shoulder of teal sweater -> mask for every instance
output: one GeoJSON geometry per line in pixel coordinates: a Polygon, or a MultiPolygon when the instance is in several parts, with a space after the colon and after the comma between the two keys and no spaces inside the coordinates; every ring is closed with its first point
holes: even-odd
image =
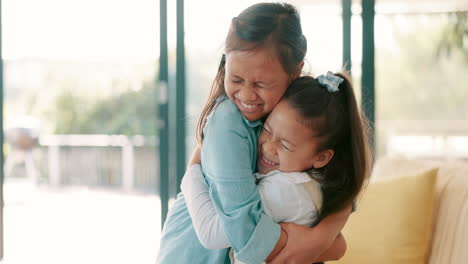
{"type": "Polygon", "coordinates": [[[219,103],[213,110],[213,112],[209,118],[207,123],[205,129],[207,129],[205,135],[222,135],[228,131],[234,131],[238,134],[242,136],[248,136],[248,128],[242,115],[239,111],[237,107],[232,101],[227,99],[219,103]]]}
{"type": "Polygon", "coordinates": [[[231,100],[227,99],[218,104],[214,109],[213,116],[216,120],[215,123],[219,120],[223,123],[228,123],[232,125],[244,126],[243,125],[243,119],[242,115],[235,104],[231,101],[231,100]]]}

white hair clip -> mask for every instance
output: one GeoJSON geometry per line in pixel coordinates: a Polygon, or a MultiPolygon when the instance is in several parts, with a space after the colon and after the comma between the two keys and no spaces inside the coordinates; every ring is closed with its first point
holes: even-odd
{"type": "Polygon", "coordinates": [[[340,77],[333,74],[332,72],[328,71],[326,75],[321,75],[317,77],[317,81],[322,85],[326,87],[329,92],[338,92],[339,90],[338,86],[344,81],[344,79],[340,77]]]}

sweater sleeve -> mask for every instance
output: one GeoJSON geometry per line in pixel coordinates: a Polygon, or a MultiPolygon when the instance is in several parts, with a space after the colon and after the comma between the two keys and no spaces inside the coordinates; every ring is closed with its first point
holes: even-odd
{"type": "Polygon", "coordinates": [[[222,224],[217,214],[209,194],[209,188],[203,176],[200,165],[192,165],[187,171],[182,180],[181,189],[186,201],[187,208],[189,212],[196,233],[200,242],[205,248],[212,249],[218,249],[230,247],[230,245],[226,238],[222,224]]]}

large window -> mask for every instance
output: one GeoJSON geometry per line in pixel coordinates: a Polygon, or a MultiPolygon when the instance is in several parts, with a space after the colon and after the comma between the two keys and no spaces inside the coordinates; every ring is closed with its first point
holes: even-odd
{"type": "Polygon", "coordinates": [[[160,227],[159,199],[157,195],[158,172],[156,144],[156,78],[159,53],[159,1],[53,0],[30,1],[22,0],[3,0],[2,4],[5,98],[6,156],[4,190],[4,259],[6,263],[154,263],[158,246],[160,227]]]}
{"type": "Polygon", "coordinates": [[[394,155],[417,156],[429,158],[464,158],[468,157],[468,150],[465,146],[468,132],[468,84],[468,38],[466,27],[468,20],[468,12],[444,12],[428,13],[419,12],[415,13],[378,14],[376,18],[375,34],[376,38],[376,107],[378,155],[390,154],[394,155]]]}

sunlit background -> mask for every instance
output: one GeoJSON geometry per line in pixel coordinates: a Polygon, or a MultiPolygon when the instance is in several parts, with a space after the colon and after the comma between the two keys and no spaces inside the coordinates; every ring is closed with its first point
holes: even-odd
{"type": "MultiPolygon", "coordinates": [[[[4,69],[4,106],[5,150],[3,263],[155,263],[161,226],[159,190],[159,168],[158,105],[160,97],[158,81],[160,41],[160,1],[140,0],[2,0],[2,37],[4,69]]],[[[468,159],[468,1],[447,0],[377,0],[375,22],[375,93],[376,158],[391,155],[445,159],[468,159]]],[[[231,18],[256,1],[186,0],[185,5],[186,107],[186,150],[188,155],[195,144],[194,125],[215,74],[231,18]]],[[[341,0],[288,1],[300,10],[304,33],[309,42],[305,73],[314,75],[342,69],[342,35],[341,0]]],[[[352,76],[357,92],[360,96],[362,45],[361,1],[353,1],[352,10],[351,38],[352,76]]],[[[168,1],[168,34],[169,84],[175,79],[176,41],[176,1],[168,1]]]]}

